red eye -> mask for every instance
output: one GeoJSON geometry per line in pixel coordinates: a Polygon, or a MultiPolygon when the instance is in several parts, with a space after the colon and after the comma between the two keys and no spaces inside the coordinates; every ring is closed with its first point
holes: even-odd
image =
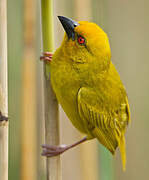
{"type": "Polygon", "coordinates": [[[78,36],[78,40],[77,38],[79,44],[83,44],[81,45],[85,44],[85,38],[81,37],[83,36],[78,36]]]}

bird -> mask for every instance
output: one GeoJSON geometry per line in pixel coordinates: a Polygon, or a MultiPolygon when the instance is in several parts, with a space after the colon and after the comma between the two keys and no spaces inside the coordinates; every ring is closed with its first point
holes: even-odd
{"type": "Polygon", "coordinates": [[[53,54],[50,52],[44,52],[40,59],[50,64],[51,84],[57,98],[64,111],[72,123],[81,133],[85,134],[84,138],[77,142],[71,145],[63,146],[43,145],[43,150],[42,155],[48,157],[56,156],[84,142],[95,138],[114,155],[117,148],[119,147],[121,155],[123,170],[125,170],[126,162],[125,132],[130,122],[130,111],[127,94],[125,88],[115,67],[111,60],[111,50],[108,37],[101,27],[95,23],[86,21],[75,21],[69,18],[62,16],[58,16],[58,18],[64,28],[65,32],[63,40],[59,48],[53,54]]]}

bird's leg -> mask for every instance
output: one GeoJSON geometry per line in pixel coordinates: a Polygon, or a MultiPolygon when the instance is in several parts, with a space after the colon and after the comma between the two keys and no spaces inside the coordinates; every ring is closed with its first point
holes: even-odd
{"type": "Polygon", "coordinates": [[[52,56],[54,55],[50,52],[44,52],[43,52],[41,57],[40,55],[40,60],[41,60],[45,62],[51,62],[52,60],[52,56]]]}
{"type": "Polygon", "coordinates": [[[8,117],[3,116],[0,110],[0,121],[8,121],[8,117]]]}
{"type": "Polygon", "coordinates": [[[69,146],[65,145],[56,146],[50,145],[42,145],[43,150],[42,155],[47,157],[51,157],[59,155],[68,150],[86,141],[87,139],[87,137],[84,137],[84,138],[77,142],[71,145],[67,145],[69,146]]]}

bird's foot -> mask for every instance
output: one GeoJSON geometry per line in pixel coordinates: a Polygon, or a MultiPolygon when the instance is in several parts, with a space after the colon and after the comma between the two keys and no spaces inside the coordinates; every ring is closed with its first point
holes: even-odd
{"type": "Polygon", "coordinates": [[[50,52],[43,52],[41,57],[40,55],[40,60],[46,62],[51,62],[52,60],[52,56],[54,55],[50,52]]]}
{"type": "Polygon", "coordinates": [[[43,150],[42,155],[47,157],[51,157],[56,156],[61,154],[67,150],[72,148],[86,141],[87,141],[87,137],[85,135],[85,137],[81,139],[82,140],[76,142],[76,143],[69,145],[53,146],[55,145],[42,145],[43,150]]]}
{"type": "Polygon", "coordinates": [[[57,146],[51,145],[42,145],[43,150],[42,155],[42,156],[51,157],[56,156],[61,154],[70,148],[68,147],[70,146],[64,145],[57,146]]]}

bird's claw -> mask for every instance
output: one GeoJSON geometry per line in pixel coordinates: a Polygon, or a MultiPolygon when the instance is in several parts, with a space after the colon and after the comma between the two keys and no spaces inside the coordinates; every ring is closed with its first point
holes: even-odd
{"type": "Polygon", "coordinates": [[[51,157],[56,156],[61,154],[68,149],[66,145],[57,146],[51,145],[42,145],[43,151],[42,152],[42,156],[51,157]]]}
{"type": "Polygon", "coordinates": [[[52,56],[54,55],[50,52],[43,52],[41,57],[40,55],[40,60],[47,62],[51,62],[52,60],[52,56]]]}

